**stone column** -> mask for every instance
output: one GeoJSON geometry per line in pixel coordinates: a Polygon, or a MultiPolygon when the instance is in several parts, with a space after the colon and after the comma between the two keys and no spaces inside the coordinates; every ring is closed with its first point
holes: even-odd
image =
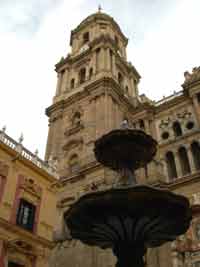
{"type": "Polygon", "coordinates": [[[113,128],[113,122],[114,118],[113,107],[112,98],[109,94],[108,96],[108,115],[107,113],[108,121],[108,130],[112,130],[113,128]]]}
{"type": "Polygon", "coordinates": [[[136,90],[133,77],[130,78],[131,84],[131,90],[130,93],[131,91],[131,96],[136,97],[136,90]]]}
{"type": "Polygon", "coordinates": [[[188,144],[185,145],[185,146],[187,150],[188,158],[190,166],[191,171],[193,174],[196,170],[195,164],[191,148],[192,147],[188,144]]]}
{"type": "Polygon", "coordinates": [[[63,93],[67,91],[68,76],[68,70],[67,68],[63,74],[62,83],[61,87],[62,85],[61,89],[61,93],[63,93]]]}
{"type": "Polygon", "coordinates": [[[91,115],[92,119],[91,121],[92,133],[92,139],[93,141],[96,140],[96,130],[97,126],[96,113],[96,98],[93,98],[91,101],[91,107],[92,117],[91,115]]]}
{"type": "Polygon", "coordinates": [[[198,123],[199,128],[200,126],[200,103],[199,103],[196,95],[193,95],[192,100],[194,107],[195,112],[197,121],[198,123]]]}
{"type": "Polygon", "coordinates": [[[109,49],[107,46],[105,49],[105,69],[106,71],[110,71],[110,56],[109,49]]]}
{"type": "Polygon", "coordinates": [[[174,153],[174,158],[176,167],[177,175],[178,178],[182,177],[182,170],[179,158],[178,151],[173,151],[174,153]]]}
{"type": "Polygon", "coordinates": [[[93,56],[93,70],[95,75],[96,75],[98,70],[97,69],[97,53],[95,49],[93,56]]]}
{"type": "Polygon", "coordinates": [[[172,266],[175,267],[179,267],[179,261],[178,252],[176,251],[172,251],[172,266]]]}
{"type": "Polygon", "coordinates": [[[105,50],[106,49],[102,48],[100,50],[99,61],[98,65],[99,63],[99,68],[100,72],[102,70],[104,70],[105,66],[105,50]]]}
{"type": "Polygon", "coordinates": [[[166,163],[166,160],[163,158],[161,158],[160,161],[162,165],[164,175],[166,178],[166,182],[167,182],[171,181],[169,180],[168,171],[166,163]]]}
{"type": "Polygon", "coordinates": [[[57,73],[57,82],[56,91],[56,95],[57,97],[60,93],[61,83],[62,78],[62,74],[61,73],[57,73]]]}
{"type": "Polygon", "coordinates": [[[112,56],[113,60],[113,65],[112,63],[113,69],[113,74],[115,78],[117,78],[116,67],[116,57],[114,52],[113,54],[113,58],[112,56]]]}
{"type": "Polygon", "coordinates": [[[145,132],[148,134],[150,134],[150,128],[149,121],[150,120],[146,119],[144,121],[145,128],[145,132]]]}

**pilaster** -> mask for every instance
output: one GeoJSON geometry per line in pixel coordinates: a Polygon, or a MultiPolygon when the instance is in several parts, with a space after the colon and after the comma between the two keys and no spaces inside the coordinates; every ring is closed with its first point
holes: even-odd
{"type": "Polygon", "coordinates": [[[191,147],[189,144],[186,144],[185,146],[187,150],[188,158],[190,166],[191,171],[193,174],[196,170],[194,159],[192,154],[191,147]]]}
{"type": "Polygon", "coordinates": [[[57,82],[56,91],[56,95],[57,97],[60,93],[61,85],[61,79],[62,75],[63,74],[59,73],[57,75],[57,82]]]}
{"type": "Polygon", "coordinates": [[[182,170],[179,158],[178,151],[174,151],[174,158],[176,167],[177,175],[178,179],[180,177],[182,177],[182,170]]]}
{"type": "Polygon", "coordinates": [[[162,165],[163,169],[164,176],[166,177],[166,182],[170,182],[169,178],[168,173],[166,162],[167,161],[163,158],[161,158],[160,161],[162,165]]]}
{"type": "Polygon", "coordinates": [[[196,94],[192,96],[192,100],[194,107],[195,112],[197,121],[198,123],[199,128],[200,126],[200,103],[198,101],[196,94]]]}

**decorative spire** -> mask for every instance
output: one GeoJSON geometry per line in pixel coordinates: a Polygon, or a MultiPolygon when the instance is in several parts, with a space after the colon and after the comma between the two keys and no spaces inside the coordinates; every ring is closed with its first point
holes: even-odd
{"type": "Polygon", "coordinates": [[[98,12],[101,13],[102,9],[101,5],[99,4],[98,8],[98,12]]]}
{"type": "Polygon", "coordinates": [[[34,153],[35,156],[38,157],[38,154],[39,152],[37,148],[34,153]]]}
{"type": "Polygon", "coordinates": [[[5,133],[6,129],[6,125],[5,124],[2,128],[2,132],[5,133]]]}
{"type": "Polygon", "coordinates": [[[22,132],[19,138],[19,142],[21,145],[24,139],[23,133],[22,132]]]}

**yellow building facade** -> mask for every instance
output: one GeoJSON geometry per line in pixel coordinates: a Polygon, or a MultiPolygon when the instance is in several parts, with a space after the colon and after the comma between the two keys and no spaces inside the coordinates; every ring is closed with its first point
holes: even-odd
{"type": "Polygon", "coordinates": [[[0,267],[43,267],[48,266],[49,253],[53,246],[52,237],[56,214],[56,192],[51,187],[57,180],[55,172],[55,168],[51,167],[38,158],[37,153],[33,154],[24,147],[21,142],[17,142],[11,138],[2,130],[0,133],[0,267]]]}

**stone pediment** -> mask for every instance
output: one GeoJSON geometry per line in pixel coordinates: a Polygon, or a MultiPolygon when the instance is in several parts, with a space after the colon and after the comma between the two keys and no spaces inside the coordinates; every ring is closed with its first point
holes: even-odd
{"type": "Polygon", "coordinates": [[[41,188],[31,179],[26,178],[21,186],[24,190],[30,193],[38,198],[42,197],[41,196],[41,188]]]}

